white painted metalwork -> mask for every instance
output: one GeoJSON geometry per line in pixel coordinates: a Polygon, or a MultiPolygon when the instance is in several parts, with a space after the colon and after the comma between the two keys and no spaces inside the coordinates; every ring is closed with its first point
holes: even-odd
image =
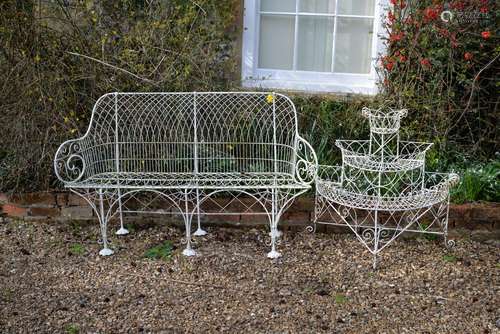
{"type": "Polygon", "coordinates": [[[112,255],[107,238],[107,224],[112,217],[120,219],[120,229],[116,232],[119,236],[128,233],[123,223],[123,214],[144,213],[175,214],[183,218],[186,229],[186,248],[182,254],[189,256],[196,254],[191,245],[191,225],[194,215],[197,220],[197,229],[194,235],[200,236],[206,233],[200,225],[205,216],[234,214],[267,216],[270,222],[271,250],[267,257],[274,258],[281,256],[276,249],[278,220],[295,198],[309,189],[317,172],[317,159],[314,150],[297,132],[297,117],[295,107],[288,97],[275,93],[226,93],[112,93],[102,96],[95,104],[88,130],[83,137],[67,141],[60,146],[54,160],[55,173],[67,188],[84,198],[95,211],[100,221],[103,248],[100,255],[112,255]]]}
{"type": "Polygon", "coordinates": [[[425,173],[425,154],[432,144],[427,143],[399,141],[400,120],[407,115],[407,110],[372,110],[365,107],[361,112],[370,121],[370,140],[339,140],[335,143],[342,151],[342,166],[319,166],[316,183],[316,197],[314,223],[309,229],[314,230],[317,224],[348,226],[373,255],[373,269],[377,268],[377,254],[404,232],[413,232],[444,235],[446,246],[451,246],[455,243],[447,238],[449,195],[449,188],[460,180],[457,174],[425,173]]]}

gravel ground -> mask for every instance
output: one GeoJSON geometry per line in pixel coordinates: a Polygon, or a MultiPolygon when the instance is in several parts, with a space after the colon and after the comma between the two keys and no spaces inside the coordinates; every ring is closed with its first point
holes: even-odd
{"type": "Polygon", "coordinates": [[[451,251],[445,250],[441,240],[413,239],[395,242],[383,252],[378,271],[371,271],[371,258],[351,234],[333,235],[286,232],[279,248],[284,256],[274,262],[266,258],[267,240],[263,229],[210,229],[211,234],[198,240],[196,248],[200,255],[192,258],[182,257],[181,230],[164,225],[143,223],[135,226],[135,231],[127,237],[113,237],[114,257],[98,257],[97,226],[93,224],[3,222],[0,228],[0,333],[116,333],[120,332],[201,333],[223,332],[240,333],[500,333],[500,254],[498,245],[489,245],[465,239],[457,239],[457,246],[451,251]],[[167,240],[175,242],[172,257],[166,260],[151,260],[144,257],[145,251],[167,240]]]}

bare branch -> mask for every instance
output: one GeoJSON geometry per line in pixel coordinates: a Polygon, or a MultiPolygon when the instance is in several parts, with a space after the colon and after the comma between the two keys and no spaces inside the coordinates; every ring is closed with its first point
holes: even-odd
{"type": "Polygon", "coordinates": [[[146,78],[144,78],[136,74],[124,69],[108,63],[90,56],[84,55],[78,53],[66,51],[68,52],[66,53],[76,56],[82,57],[96,62],[122,72],[132,76],[138,79],[149,83],[157,86],[158,84],[157,82],[146,78]]]}

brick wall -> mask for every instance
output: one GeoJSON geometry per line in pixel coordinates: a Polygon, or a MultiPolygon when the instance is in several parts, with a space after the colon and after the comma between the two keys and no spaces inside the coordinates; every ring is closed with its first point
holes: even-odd
{"type": "MultiPolygon", "coordinates": [[[[37,221],[56,220],[60,221],[81,220],[96,220],[95,214],[85,200],[74,194],[66,192],[39,192],[31,193],[8,195],[0,193],[0,216],[9,217],[30,221],[37,221]]],[[[470,203],[459,205],[450,205],[449,228],[461,228],[469,230],[495,231],[496,235],[500,230],[500,203],[470,203]]],[[[281,220],[280,225],[292,228],[299,226],[304,227],[307,223],[312,221],[312,213],[314,205],[313,199],[309,197],[302,197],[297,199],[281,220]]],[[[265,216],[231,215],[219,215],[217,216],[206,216],[201,219],[206,224],[223,224],[236,226],[249,225],[262,225],[267,223],[265,216]]],[[[160,219],[180,223],[179,217],[175,215],[160,216],[160,219]]],[[[127,219],[137,219],[142,217],[136,215],[127,219]]],[[[143,215],[149,219],[152,215],[143,215]]]]}

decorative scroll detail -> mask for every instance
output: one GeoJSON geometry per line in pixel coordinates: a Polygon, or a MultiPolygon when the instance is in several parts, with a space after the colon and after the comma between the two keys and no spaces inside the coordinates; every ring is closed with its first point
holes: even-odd
{"type": "Polygon", "coordinates": [[[304,139],[299,136],[298,138],[297,149],[296,175],[296,177],[300,183],[310,185],[316,178],[318,167],[318,162],[316,154],[314,150],[308,142],[304,139]]]}
{"type": "Polygon", "coordinates": [[[370,244],[374,242],[375,238],[375,233],[373,228],[367,228],[362,231],[361,236],[364,242],[368,244],[370,244]]]}
{"type": "Polygon", "coordinates": [[[388,243],[392,238],[395,234],[395,232],[388,229],[385,229],[383,228],[379,230],[379,241],[382,243],[388,243]]]}
{"type": "Polygon", "coordinates": [[[55,172],[57,176],[61,181],[70,183],[80,181],[85,173],[86,168],[86,164],[85,160],[82,155],[81,149],[80,142],[76,140],[72,140],[65,143],[60,147],[56,155],[54,162],[55,172]]]}
{"type": "Polygon", "coordinates": [[[455,173],[451,173],[450,175],[449,173],[449,177],[448,181],[449,187],[452,187],[457,186],[460,180],[460,179],[459,175],[455,173]]]}

